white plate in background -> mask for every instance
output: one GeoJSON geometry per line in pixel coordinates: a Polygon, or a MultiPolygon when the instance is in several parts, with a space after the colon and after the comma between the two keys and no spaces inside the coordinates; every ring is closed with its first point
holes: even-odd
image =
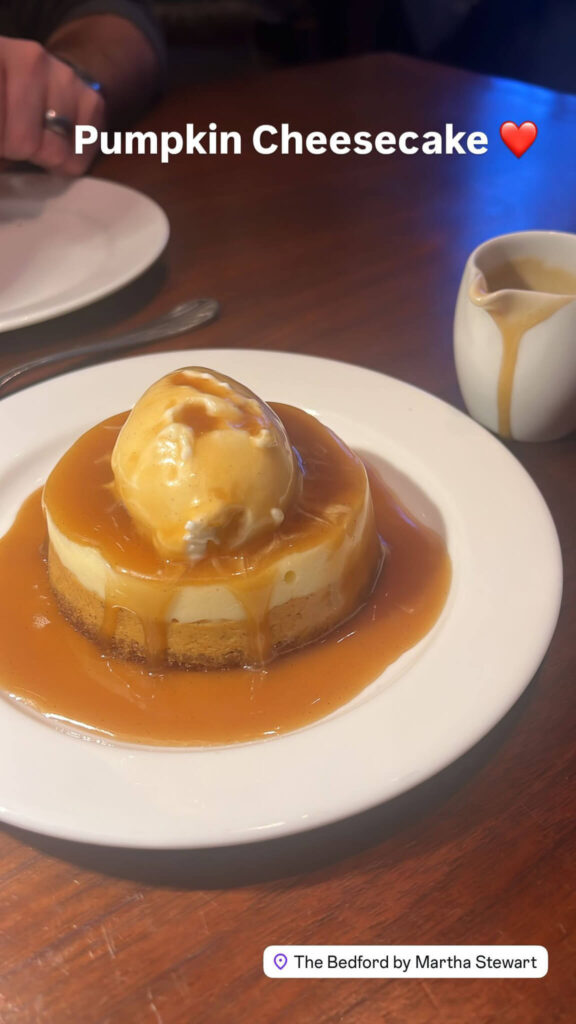
{"type": "MultiPolygon", "coordinates": [[[[359,367],[300,355],[260,351],[190,350],[187,362],[220,370],[242,381],[265,399],[300,405],[338,432],[349,445],[369,456],[416,515],[444,530],[453,564],[453,581],[447,604],[433,631],[348,704],[320,722],[276,738],[219,748],[151,748],[100,742],[64,733],[0,698],[0,817],[13,824],[68,839],[132,847],[189,848],[234,844],[281,836],[323,825],[389,799],[436,773],[472,746],[508,711],[532,678],[545,653],[557,622],[562,586],[561,558],[556,530],[542,496],[526,472],[501,443],[471,419],[436,398],[405,383],[359,367]]],[[[187,360],[181,351],[137,357],[81,370],[37,385],[0,402],[0,435],[13,439],[0,453],[0,533],[5,533],[23,499],[43,481],[62,452],[90,425],[133,404],[146,387],[187,360]]]]}
{"type": "Polygon", "coordinates": [[[121,185],[94,178],[69,179],[33,173],[23,174],[2,173],[0,177],[0,332],[29,325],[64,314],[100,299],[131,281],[151,265],[164,249],[169,235],[169,222],[163,210],[147,196],[121,185]]]}

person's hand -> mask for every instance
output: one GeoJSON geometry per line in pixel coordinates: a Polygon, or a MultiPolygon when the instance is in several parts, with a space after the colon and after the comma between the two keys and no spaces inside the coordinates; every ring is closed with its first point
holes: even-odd
{"type": "Polygon", "coordinates": [[[92,124],[100,131],[104,122],[105,106],[102,96],[79,78],[72,68],[52,55],[37,42],[0,37],[0,159],[31,162],[48,170],[64,174],[79,175],[87,169],[97,152],[97,145],[87,148],[81,156],[73,153],[73,125],[78,124],[92,124]],[[70,135],[66,137],[46,128],[45,115],[50,109],[70,123],[70,135]]]}

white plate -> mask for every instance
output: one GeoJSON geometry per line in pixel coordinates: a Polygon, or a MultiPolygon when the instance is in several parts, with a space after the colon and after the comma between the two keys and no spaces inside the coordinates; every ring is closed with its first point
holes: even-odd
{"type": "Polygon", "coordinates": [[[95,301],[127,284],[145,270],[164,249],[169,235],[169,223],[162,209],[148,197],[124,186],[93,178],[67,179],[31,174],[0,174],[0,332],[53,318],[95,301]]]}
{"type": "MultiPolygon", "coordinates": [[[[561,559],[555,527],[540,493],[522,467],[494,437],[463,414],[426,393],[394,379],[350,365],[298,355],[251,351],[193,350],[187,361],[221,370],[241,380],[266,399],[297,404],[316,414],[355,448],[387,462],[386,474],[417,514],[444,527],[455,573],[447,605],[435,629],[349,704],[321,722],[282,737],[228,747],[181,750],[105,744],[62,733],[5,700],[0,700],[0,814],[6,821],[52,835],[98,843],[159,848],[195,847],[239,843],[279,836],[322,825],[387,800],[437,772],[476,742],[504,715],[530,681],[546,651],[556,623],[561,595],[561,559]]],[[[0,436],[12,439],[0,457],[1,533],[8,528],[23,498],[42,482],[59,455],[86,427],[132,404],[152,381],[183,364],[183,352],[149,355],[78,371],[15,395],[0,403],[0,436]]]]}

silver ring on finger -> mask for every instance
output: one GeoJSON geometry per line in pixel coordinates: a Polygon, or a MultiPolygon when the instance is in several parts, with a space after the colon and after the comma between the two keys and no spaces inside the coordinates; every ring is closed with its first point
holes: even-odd
{"type": "Polygon", "coordinates": [[[44,128],[68,140],[72,137],[74,130],[74,123],[68,118],[59,114],[53,109],[49,109],[45,111],[43,122],[44,128]]]}

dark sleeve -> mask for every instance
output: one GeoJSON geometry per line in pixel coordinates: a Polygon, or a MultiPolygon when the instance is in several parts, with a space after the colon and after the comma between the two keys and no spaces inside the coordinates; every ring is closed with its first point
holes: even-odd
{"type": "Polygon", "coordinates": [[[159,59],[162,68],[165,68],[165,50],[161,30],[153,13],[150,0],[16,0],[12,0],[12,6],[16,8],[19,25],[19,34],[25,38],[31,38],[43,42],[60,26],[87,15],[110,14],[125,18],[134,24],[150,42],[159,59]]]}

